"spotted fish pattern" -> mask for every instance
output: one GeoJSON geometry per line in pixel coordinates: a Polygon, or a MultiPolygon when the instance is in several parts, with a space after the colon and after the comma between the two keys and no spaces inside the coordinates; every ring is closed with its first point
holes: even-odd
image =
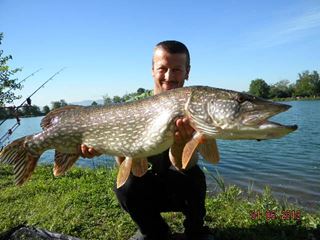
{"type": "MultiPolygon", "coordinates": [[[[126,163],[129,168],[139,166],[134,170],[139,176],[145,173],[146,163],[139,163],[147,158],[146,157],[158,154],[169,148],[173,144],[175,124],[175,120],[180,117],[189,117],[192,127],[197,131],[191,144],[199,144],[203,141],[193,141],[198,138],[210,140],[219,139],[267,139],[281,137],[295,130],[297,126],[286,126],[266,121],[266,119],[276,114],[289,109],[288,105],[270,102],[247,94],[234,91],[202,86],[194,86],[171,90],[145,99],[127,103],[95,107],[69,106],[51,111],[43,119],[41,123],[42,131],[38,133],[18,139],[7,146],[0,153],[0,162],[14,165],[15,183],[20,185],[29,179],[42,153],[49,149],[55,149],[55,158],[54,175],[61,175],[69,169],[80,156],[79,147],[82,143],[92,147],[100,153],[115,156],[123,156],[133,161],[133,165],[126,163]]],[[[203,152],[210,160],[210,151],[202,146],[203,152]]],[[[198,147],[194,145],[190,153],[184,155],[190,155],[198,147]]]]}

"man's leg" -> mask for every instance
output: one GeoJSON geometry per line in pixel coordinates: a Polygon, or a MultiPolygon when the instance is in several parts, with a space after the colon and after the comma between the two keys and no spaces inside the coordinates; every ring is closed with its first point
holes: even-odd
{"type": "Polygon", "coordinates": [[[144,237],[143,239],[167,239],[169,234],[169,228],[167,224],[160,215],[159,202],[163,196],[163,189],[156,176],[150,172],[147,172],[144,176],[140,177],[136,177],[131,174],[128,179],[126,183],[121,187],[115,190],[116,195],[123,209],[127,211],[130,215],[134,222],[138,225],[139,229],[144,237]]]}
{"type": "MultiPolygon", "coordinates": [[[[206,186],[205,175],[199,167],[200,166],[196,166],[184,172],[179,172],[172,167],[164,178],[166,187],[167,195],[174,199],[175,206],[180,205],[178,209],[183,212],[186,218],[184,224],[186,234],[191,234],[191,235],[200,233],[203,231],[204,219],[206,213],[205,204],[206,190],[206,186]]],[[[165,211],[170,211],[175,210],[170,208],[165,211]]]]}
{"type": "Polygon", "coordinates": [[[186,189],[186,200],[187,205],[184,213],[186,217],[184,222],[185,232],[188,235],[192,235],[197,234],[202,232],[204,223],[204,218],[206,214],[205,204],[206,192],[206,185],[205,176],[203,172],[199,167],[200,166],[196,166],[185,172],[188,178],[188,186],[186,189]]]}

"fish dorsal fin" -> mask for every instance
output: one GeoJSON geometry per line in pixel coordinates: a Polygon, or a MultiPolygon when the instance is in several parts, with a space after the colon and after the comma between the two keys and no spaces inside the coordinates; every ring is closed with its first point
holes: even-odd
{"type": "Polygon", "coordinates": [[[55,153],[55,160],[54,167],[53,171],[55,176],[59,176],[63,174],[70,169],[80,156],[79,154],[61,153],[56,150],[55,153]]]}
{"type": "Polygon", "coordinates": [[[119,168],[119,171],[117,177],[117,188],[119,188],[124,185],[128,178],[130,174],[132,166],[132,158],[128,157],[126,157],[124,161],[121,164],[119,168]]]}
{"type": "Polygon", "coordinates": [[[59,117],[62,114],[68,111],[76,109],[83,108],[82,106],[73,105],[69,105],[64,107],[58,108],[49,112],[42,120],[40,124],[40,125],[42,128],[44,130],[50,127],[55,124],[53,121],[53,120],[55,117],[59,117]]]}
{"type": "Polygon", "coordinates": [[[198,149],[200,153],[203,157],[206,160],[211,163],[218,163],[220,159],[219,151],[217,145],[216,140],[214,139],[206,139],[204,143],[198,145],[198,149]]]}
{"type": "Polygon", "coordinates": [[[196,133],[193,137],[185,146],[183,150],[182,157],[182,169],[187,169],[191,166],[192,162],[192,157],[199,144],[203,142],[204,141],[204,137],[201,133],[197,132],[196,133]]]}
{"type": "Polygon", "coordinates": [[[133,159],[132,162],[132,167],[131,169],[134,176],[141,177],[147,172],[148,168],[148,162],[147,158],[140,158],[138,159],[133,159]]]}

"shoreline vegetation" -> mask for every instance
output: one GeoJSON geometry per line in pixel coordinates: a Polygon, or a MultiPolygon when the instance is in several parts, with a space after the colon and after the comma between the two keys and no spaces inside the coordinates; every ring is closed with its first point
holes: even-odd
{"type": "MultiPolygon", "coordinates": [[[[52,173],[52,166],[46,165],[38,166],[30,180],[21,187],[14,186],[12,168],[4,165],[0,165],[0,234],[22,224],[77,237],[81,239],[106,239],[119,240],[127,239],[136,232],[136,227],[126,212],[120,207],[113,191],[117,172],[116,168],[102,167],[94,169],[74,167],[64,176],[55,178],[52,173]]],[[[262,195],[251,192],[249,186],[247,193],[236,186],[225,186],[223,181],[217,172],[217,176],[212,176],[221,190],[216,195],[208,194],[206,201],[207,216],[204,223],[214,231],[214,236],[218,239],[304,239],[317,239],[320,235],[320,212],[314,213],[309,213],[296,206],[286,203],[281,203],[274,198],[270,189],[266,188],[262,195]]],[[[173,232],[183,232],[183,215],[179,213],[162,213],[173,232]]]]}

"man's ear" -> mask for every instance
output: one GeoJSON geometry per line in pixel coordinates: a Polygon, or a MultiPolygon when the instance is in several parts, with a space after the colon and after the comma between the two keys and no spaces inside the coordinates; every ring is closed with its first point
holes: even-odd
{"type": "Polygon", "coordinates": [[[186,70],[186,73],[185,80],[188,80],[189,78],[189,74],[191,67],[190,65],[189,65],[186,70]]]}
{"type": "Polygon", "coordinates": [[[154,77],[154,67],[152,66],[151,72],[153,79],[154,77]]]}

